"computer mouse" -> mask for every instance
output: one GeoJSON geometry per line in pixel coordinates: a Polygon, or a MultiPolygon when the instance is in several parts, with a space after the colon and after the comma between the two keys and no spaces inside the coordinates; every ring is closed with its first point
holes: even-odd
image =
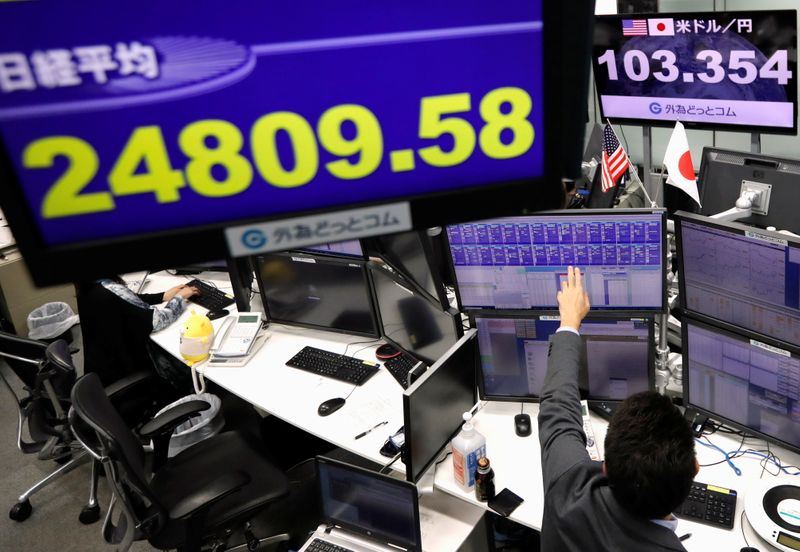
{"type": "Polygon", "coordinates": [[[229,311],[225,309],[220,309],[222,310],[210,311],[207,314],[207,318],[208,316],[209,320],[213,320],[227,316],[229,313],[229,311]]]}
{"type": "Polygon", "coordinates": [[[380,360],[387,360],[399,356],[402,352],[390,345],[385,344],[378,347],[375,352],[376,358],[380,360]]]}
{"type": "Polygon", "coordinates": [[[325,401],[319,405],[318,410],[318,415],[323,416],[327,416],[335,412],[345,405],[346,400],[340,397],[338,398],[333,398],[325,401]]]}
{"type": "Polygon", "coordinates": [[[742,547],[740,550],[740,552],[759,552],[759,550],[757,548],[748,546],[746,547],[742,547]]]}
{"type": "Polygon", "coordinates": [[[532,430],[530,415],[522,413],[516,415],[514,419],[516,435],[521,437],[525,437],[530,435],[532,430]]]}

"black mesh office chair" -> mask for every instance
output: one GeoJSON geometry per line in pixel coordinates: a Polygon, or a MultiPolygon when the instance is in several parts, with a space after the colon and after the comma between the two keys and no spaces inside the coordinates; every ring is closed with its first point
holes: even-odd
{"type": "Polygon", "coordinates": [[[105,518],[103,533],[104,539],[125,552],[134,540],[146,540],[159,549],[176,548],[180,551],[199,551],[202,544],[210,544],[214,550],[228,549],[225,541],[231,530],[239,526],[246,527],[247,549],[256,549],[259,545],[287,541],[289,536],[284,534],[258,540],[249,531],[247,519],[289,493],[289,484],[285,475],[265,458],[259,442],[238,432],[223,432],[194,445],[172,458],[164,459],[169,437],[175,427],[209,406],[203,401],[192,401],[171,409],[143,426],[139,432],[141,437],[154,440],[156,462],[150,470],[140,441],[129,428],[109,400],[96,373],[79,378],[73,387],[70,420],[76,435],[103,465],[113,493],[112,504],[105,518]],[[112,510],[119,510],[119,519],[114,523],[112,510]]]}
{"type": "Polygon", "coordinates": [[[22,383],[24,394],[19,395],[0,370],[0,378],[15,400],[18,410],[17,447],[25,454],[36,454],[40,460],[53,460],[63,465],[19,496],[18,500],[9,513],[11,520],[22,521],[28,518],[32,512],[30,497],[66,473],[89,460],[79,444],[72,437],[67,418],[70,390],[76,378],[67,343],[61,339],[48,345],[38,341],[20,337],[0,331],[0,355],[22,383]]]}

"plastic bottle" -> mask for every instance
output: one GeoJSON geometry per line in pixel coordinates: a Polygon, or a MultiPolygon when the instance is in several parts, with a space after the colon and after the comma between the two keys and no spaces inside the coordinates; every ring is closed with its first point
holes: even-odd
{"type": "Polygon", "coordinates": [[[475,481],[475,475],[479,458],[486,456],[486,441],[484,436],[475,430],[471,422],[472,415],[468,412],[463,413],[464,423],[460,432],[451,442],[455,480],[463,490],[468,491],[473,488],[475,481]]]}
{"type": "Polygon", "coordinates": [[[481,457],[478,461],[478,465],[475,477],[475,490],[477,501],[486,502],[492,499],[495,495],[494,472],[490,465],[489,459],[485,457],[481,457]]]}

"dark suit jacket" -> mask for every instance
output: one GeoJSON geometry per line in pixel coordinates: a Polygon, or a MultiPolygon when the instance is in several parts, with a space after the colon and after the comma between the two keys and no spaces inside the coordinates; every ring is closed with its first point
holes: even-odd
{"type": "Polygon", "coordinates": [[[570,332],[558,332],[551,340],[547,375],[543,386],[538,421],[541,450],[545,503],[541,537],[541,549],[546,552],[574,551],[579,552],[599,552],[686,551],[674,532],[649,520],[634,515],[621,507],[614,497],[601,468],[602,464],[591,460],[587,452],[579,401],[578,372],[584,349],[582,338],[570,332]]]}

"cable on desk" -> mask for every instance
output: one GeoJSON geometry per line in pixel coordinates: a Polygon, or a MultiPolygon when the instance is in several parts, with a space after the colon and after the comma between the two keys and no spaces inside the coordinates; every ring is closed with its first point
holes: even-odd
{"type": "Polygon", "coordinates": [[[747,540],[744,528],[744,526],[745,510],[743,508],[740,517],[740,527],[742,534],[744,540],[747,547],[749,547],[749,544],[747,540]]]}
{"type": "Polygon", "coordinates": [[[700,439],[695,439],[698,443],[709,448],[716,450],[721,453],[725,456],[725,460],[728,464],[738,476],[741,476],[741,471],[732,461],[728,453],[718,446],[710,442],[706,443],[700,439]]]}
{"type": "Polygon", "coordinates": [[[382,469],[378,471],[379,474],[388,473],[388,470],[398,459],[402,456],[402,452],[398,452],[389,463],[385,465],[382,469]],[[383,470],[387,470],[385,473],[383,470]]]}

